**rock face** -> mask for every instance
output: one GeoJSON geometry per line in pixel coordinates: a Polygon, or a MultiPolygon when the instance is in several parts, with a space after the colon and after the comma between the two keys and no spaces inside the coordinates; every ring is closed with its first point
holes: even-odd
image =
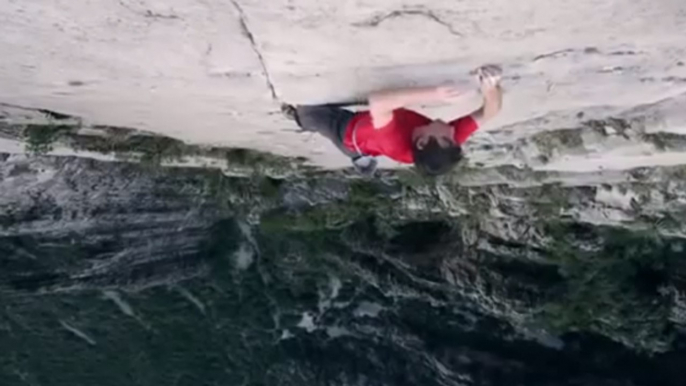
{"type": "Polygon", "coordinates": [[[0,166],[0,293],[3,305],[0,315],[0,377],[6,385],[238,384],[263,385],[682,385],[686,319],[683,215],[686,207],[683,167],[666,167],[577,175],[497,168],[465,171],[441,182],[424,181],[402,173],[388,173],[372,183],[338,172],[301,172],[284,178],[255,173],[230,177],[217,170],[155,166],[77,158],[4,154],[0,166]],[[570,178],[587,181],[579,187],[564,181],[570,178]]]}
{"type": "MultiPolygon", "coordinates": [[[[686,92],[686,45],[682,36],[686,26],[686,3],[679,0],[616,0],[602,4],[595,0],[550,0],[543,2],[534,0],[481,2],[440,0],[272,1],[266,6],[263,0],[126,0],[88,3],[59,0],[0,0],[0,52],[7,53],[0,64],[0,102],[54,110],[84,118],[89,123],[138,128],[197,144],[250,148],[288,156],[303,156],[323,166],[347,166],[347,160],[324,141],[295,133],[293,125],[278,116],[279,102],[314,103],[356,100],[377,89],[457,81],[470,91],[469,71],[486,63],[499,63],[505,68],[505,110],[492,127],[516,124],[549,115],[571,115],[588,110],[624,110],[674,97],[686,92]]],[[[428,106],[425,112],[446,119],[473,109],[477,97],[471,93],[459,106],[428,106]]],[[[535,126],[534,134],[561,127],[555,124],[535,126]]],[[[493,142],[488,134],[480,134],[481,142],[493,142]]]]}

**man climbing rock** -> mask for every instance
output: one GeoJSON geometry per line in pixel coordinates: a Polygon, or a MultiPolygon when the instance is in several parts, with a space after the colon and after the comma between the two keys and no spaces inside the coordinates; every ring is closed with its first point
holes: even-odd
{"type": "Polygon", "coordinates": [[[404,107],[411,105],[434,102],[450,102],[463,93],[453,86],[444,86],[406,89],[374,93],[368,97],[369,110],[355,113],[335,105],[316,105],[282,106],[283,112],[298,123],[304,131],[316,132],[328,138],[345,154],[351,158],[356,169],[366,175],[372,175],[376,167],[376,156],[386,156],[400,163],[413,164],[422,173],[429,176],[436,176],[449,172],[463,157],[461,146],[483,123],[496,115],[501,110],[502,92],[500,85],[501,70],[498,66],[488,65],[476,70],[484,101],[482,107],[471,114],[446,123],[440,120],[434,120],[404,107]]]}

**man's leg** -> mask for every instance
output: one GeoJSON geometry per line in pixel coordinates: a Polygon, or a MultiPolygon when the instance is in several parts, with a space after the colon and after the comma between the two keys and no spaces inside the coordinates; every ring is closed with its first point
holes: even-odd
{"type": "Polygon", "coordinates": [[[281,107],[286,115],[292,115],[303,131],[316,132],[324,136],[330,140],[345,154],[350,157],[356,156],[356,153],[348,149],[343,145],[343,141],[348,124],[354,116],[353,112],[335,106],[325,105],[302,105],[291,107],[281,107]]]}
{"type": "Polygon", "coordinates": [[[307,106],[300,106],[294,107],[290,105],[282,105],[281,110],[287,117],[296,121],[303,131],[318,132],[331,140],[341,151],[352,159],[354,168],[356,170],[363,175],[369,177],[373,176],[377,167],[377,162],[375,158],[362,155],[348,149],[343,144],[343,140],[350,121],[354,116],[354,113],[339,107],[344,104],[337,104],[335,105],[307,106]]]}

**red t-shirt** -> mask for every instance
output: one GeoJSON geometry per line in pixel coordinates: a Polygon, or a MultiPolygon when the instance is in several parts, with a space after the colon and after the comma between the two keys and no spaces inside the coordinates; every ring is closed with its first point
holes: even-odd
{"type": "MultiPolygon", "coordinates": [[[[393,111],[393,119],[384,127],[377,129],[373,127],[371,116],[368,111],[357,113],[348,125],[343,142],[348,149],[356,151],[353,141],[353,131],[356,130],[356,140],[360,150],[366,155],[377,156],[386,156],[398,162],[409,164],[413,163],[412,140],[413,129],[429,124],[433,120],[409,109],[398,109],[393,111]]],[[[461,145],[478,129],[478,123],[470,116],[466,116],[448,123],[454,127],[454,141],[461,145]]]]}

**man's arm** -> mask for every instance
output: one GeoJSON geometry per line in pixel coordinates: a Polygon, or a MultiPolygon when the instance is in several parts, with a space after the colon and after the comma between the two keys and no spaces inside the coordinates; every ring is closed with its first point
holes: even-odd
{"type": "Polygon", "coordinates": [[[393,118],[393,110],[409,105],[450,100],[462,94],[457,88],[450,86],[439,86],[437,87],[432,87],[405,89],[375,93],[370,96],[368,101],[373,124],[375,128],[381,128],[387,125],[393,118]]]}
{"type": "Polygon", "coordinates": [[[484,100],[483,106],[470,115],[478,124],[480,126],[487,121],[491,119],[499,113],[502,107],[502,90],[500,86],[501,71],[499,67],[493,66],[485,66],[478,70],[479,77],[481,84],[481,90],[484,100]]]}

